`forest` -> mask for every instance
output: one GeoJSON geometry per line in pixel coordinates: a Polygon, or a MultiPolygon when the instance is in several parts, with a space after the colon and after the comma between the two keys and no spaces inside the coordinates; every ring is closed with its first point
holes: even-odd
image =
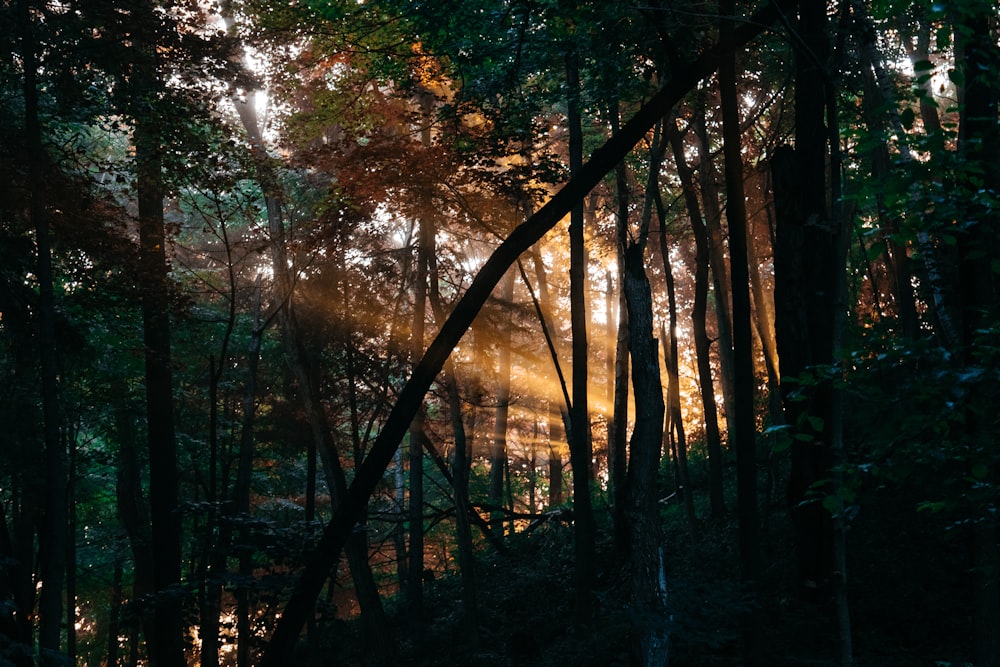
{"type": "Polygon", "coordinates": [[[991,0],[69,0],[4,0],[0,12],[0,378],[0,665],[218,666],[861,666],[1000,667],[1000,136],[1000,6],[991,0]]]}

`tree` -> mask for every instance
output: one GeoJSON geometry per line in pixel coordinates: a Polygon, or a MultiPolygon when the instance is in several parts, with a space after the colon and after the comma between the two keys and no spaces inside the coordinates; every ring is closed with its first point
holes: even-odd
{"type": "MultiPolygon", "coordinates": [[[[685,157],[681,134],[673,121],[666,126],[666,137],[670,144],[681,186],[696,245],[695,294],[691,314],[698,369],[705,433],[710,469],[710,504],[713,515],[720,516],[724,511],[724,500],[722,484],[722,450],[710,356],[710,341],[706,324],[710,259],[708,230],[704,223],[695,190],[693,175],[685,157]]],[[[690,489],[685,489],[685,496],[689,495],[690,489]]],[[[676,363],[671,359],[671,368],[676,363]]]]}
{"type": "MultiPolygon", "coordinates": [[[[576,605],[576,623],[585,628],[592,622],[593,606],[591,589],[594,581],[596,527],[594,521],[590,487],[590,476],[592,452],[588,395],[588,344],[586,296],[586,257],[583,200],[581,196],[571,208],[569,229],[570,247],[572,365],[572,403],[569,407],[569,427],[568,436],[573,479],[576,605]]],[[[569,133],[569,159],[571,176],[579,173],[583,163],[583,143],[580,108],[579,55],[575,44],[570,43],[566,52],[567,122],[569,133]]],[[[573,39],[574,24],[570,21],[568,26],[569,40],[573,39]]]]}
{"type": "Polygon", "coordinates": [[[149,11],[136,11],[132,18],[137,35],[133,52],[132,115],[134,120],[139,232],[139,261],[145,352],[146,413],[150,474],[150,517],[152,529],[151,555],[154,589],[155,623],[152,636],[146,636],[151,645],[150,658],[154,665],[184,665],[182,607],[179,586],[181,579],[181,529],[178,492],[177,448],[175,435],[169,304],[169,272],[166,256],[166,236],[163,211],[164,193],[162,151],[162,119],[145,111],[150,108],[157,110],[163,95],[163,86],[157,54],[157,18],[149,11]]]}
{"type": "MultiPolygon", "coordinates": [[[[747,246],[747,222],[743,184],[743,168],[736,83],[736,56],[734,51],[725,57],[718,71],[723,127],[726,192],[726,216],[729,228],[731,290],[733,309],[734,409],[730,424],[730,436],[737,457],[737,487],[741,576],[750,590],[757,586],[762,570],[759,540],[757,484],[756,435],[754,411],[755,376],[754,378],[747,246]]],[[[760,664],[760,649],[758,643],[760,620],[756,612],[751,609],[744,622],[744,660],[747,665],[760,664]]],[[[721,12],[720,39],[727,40],[734,30],[733,22],[727,18],[735,13],[735,2],[727,0],[719,4],[721,12]]]]}
{"type": "Polygon", "coordinates": [[[43,664],[53,664],[61,647],[62,600],[66,571],[68,505],[67,496],[66,456],[61,431],[57,378],[58,370],[55,325],[56,308],[53,281],[51,241],[44,181],[45,158],[40,124],[37,73],[38,67],[30,5],[26,0],[17,3],[19,32],[24,69],[25,130],[29,163],[30,217],[34,226],[37,248],[37,273],[39,293],[39,335],[38,350],[41,362],[42,401],[47,499],[44,517],[45,527],[40,536],[43,561],[41,575],[43,583],[39,608],[40,619],[39,647],[43,664]]]}
{"type": "Polygon", "coordinates": [[[627,506],[631,587],[630,596],[636,620],[632,627],[632,664],[652,666],[667,664],[669,659],[669,639],[665,566],[660,534],[657,486],[665,410],[659,368],[659,347],[654,336],[651,286],[645,272],[644,256],[649,234],[654,191],[659,189],[659,172],[665,143],[661,135],[660,122],[654,130],[644,206],[637,233],[629,240],[622,254],[625,261],[623,289],[628,310],[629,349],[636,406],[635,426],[630,441],[626,498],[627,506]]]}

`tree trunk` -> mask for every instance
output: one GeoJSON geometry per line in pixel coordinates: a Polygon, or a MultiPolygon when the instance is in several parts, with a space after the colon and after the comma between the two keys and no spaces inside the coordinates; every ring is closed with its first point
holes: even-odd
{"type": "MultiPolygon", "coordinates": [[[[779,364],[774,329],[773,304],[773,293],[766,291],[762,280],[760,259],[757,236],[754,230],[755,216],[748,216],[747,249],[748,266],[757,333],[760,340],[764,358],[768,384],[768,404],[769,416],[772,425],[784,424],[780,394],[780,379],[778,373],[779,364]]],[[[754,190],[753,207],[769,216],[770,209],[765,199],[765,194],[768,190],[766,168],[755,172],[757,186],[754,190]]]]}
{"type": "Polygon", "coordinates": [[[718,353],[721,372],[719,379],[722,390],[724,408],[728,435],[734,431],[735,395],[735,361],[733,357],[732,324],[730,305],[730,283],[725,256],[725,244],[721,224],[722,212],[719,205],[720,200],[716,169],[713,163],[704,111],[703,95],[699,100],[694,126],[699,142],[699,178],[705,215],[703,219],[707,235],[718,337],[718,353]]]}
{"type": "Polygon", "coordinates": [[[219,385],[229,358],[229,344],[236,325],[237,277],[225,223],[220,221],[220,230],[227,258],[228,298],[228,312],[217,363],[213,354],[209,359],[209,445],[208,524],[204,541],[199,575],[200,601],[200,619],[199,636],[201,640],[200,658],[202,667],[217,667],[219,663],[219,650],[220,620],[223,582],[227,566],[228,555],[225,546],[232,531],[219,525],[219,516],[222,505],[219,484],[219,385]]]}
{"type": "MultiPolygon", "coordinates": [[[[586,627],[591,624],[593,612],[592,589],[596,573],[595,556],[596,526],[594,519],[590,489],[591,448],[588,391],[588,353],[586,296],[585,292],[587,277],[583,203],[582,197],[571,207],[569,231],[570,244],[571,318],[572,340],[572,402],[570,413],[569,447],[573,478],[575,557],[575,585],[576,593],[575,620],[578,625],[586,627]]],[[[583,159],[583,144],[580,105],[580,84],[577,52],[571,44],[566,56],[567,88],[569,92],[567,121],[569,133],[570,174],[575,175],[580,171],[583,159]]]]}
{"type": "Polygon", "coordinates": [[[164,188],[162,169],[162,121],[148,111],[163,86],[159,76],[155,41],[142,30],[157,23],[149,9],[136,19],[138,30],[135,53],[136,87],[133,93],[135,161],[137,173],[139,242],[139,281],[141,286],[149,460],[149,489],[154,589],[154,612],[156,619],[151,636],[147,635],[150,662],[154,667],[181,666],[185,664],[184,649],[181,579],[181,523],[172,384],[171,340],[168,296],[170,290],[163,208],[164,188]]]}
{"type": "MultiPolygon", "coordinates": [[[[504,477],[507,464],[507,434],[509,407],[511,392],[511,366],[512,362],[511,345],[511,330],[506,326],[499,337],[496,404],[493,439],[490,451],[489,501],[496,508],[491,517],[491,528],[498,537],[503,535],[503,513],[500,509],[503,505],[504,477]]],[[[501,308],[506,309],[512,307],[515,278],[515,272],[511,269],[505,276],[501,285],[500,302],[501,308]]]]}
{"type": "Polygon", "coordinates": [[[470,453],[462,414],[461,401],[453,362],[446,365],[444,381],[448,399],[449,412],[455,439],[452,464],[452,483],[455,500],[456,524],[456,538],[462,588],[462,599],[464,619],[465,638],[474,645],[478,635],[478,613],[476,565],[469,514],[472,509],[469,502],[470,453]]]}
{"type": "Polygon", "coordinates": [[[550,401],[548,415],[548,433],[549,437],[548,456],[549,507],[553,508],[563,504],[563,488],[564,484],[563,475],[563,463],[561,451],[565,441],[564,416],[562,411],[554,409],[553,401],[550,401]]]}
{"type": "MultiPolygon", "coordinates": [[[[668,374],[668,386],[667,417],[664,422],[671,431],[674,457],[676,469],[676,489],[683,502],[691,535],[698,535],[698,521],[694,503],[694,496],[689,474],[686,437],[680,400],[677,343],[676,333],[672,332],[668,334],[661,323],[661,336],[664,353],[665,366],[668,374]]],[[[676,300],[674,295],[672,271],[666,274],[668,279],[668,306],[671,328],[676,330],[676,300]]]]}
{"type": "Polygon", "coordinates": [[[65,656],[74,666],[77,662],[77,608],[76,604],[78,592],[77,548],[76,536],[78,527],[76,485],[77,475],[77,446],[76,437],[70,438],[64,433],[62,438],[64,442],[61,446],[62,450],[68,453],[67,470],[67,542],[65,546],[66,580],[66,609],[65,620],[67,631],[65,656]]]}
{"type": "Polygon", "coordinates": [[[107,640],[105,667],[118,667],[119,637],[122,631],[121,624],[121,611],[124,598],[124,594],[122,582],[124,573],[121,558],[116,556],[113,569],[107,640]]]}
{"type": "Polygon", "coordinates": [[[67,533],[67,498],[66,455],[60,435],[60,416],[57,380],[57,353],[55,335],[55,305],[49,224],[45,186],[44,159],[36,77],[38,67],[29,0],[17,0],[17,20],[24,74],[23,85],[26,141],[28,145],[30,205],[29,214],[34,228],[37,251],[36,266],[39,294],[37,350],[40,358],[46,492],[44,523],[39,535],[40,576],[42,583],[39,604],[39,650],[42,665],[55,664],[61,651],[62,602],[66,577],[67,533]]]}
{"type": "Polygon", "coordinates": [[[538,305],[542,325],[547,333],[547,340],[551,346],[550,350],[562,393],[562,400],[550,396],[548,402],[547,420],[548,428],[548,454],[549,506],[553,507],[563,504],[563,478],[562,445],[566,442],[565,427],[569,422],[569,408],[572,403],[558,356],[556,344],[563,336],[556,328],[555,322],[551,315],[551,302],[544,264],[538,249],[532,249],[531,254],[538,286],[538,305]]]}
{"type": "Polygon", "coordinates": [[[632,361],[636,410],[634,431],[631,438],[628,471],[628,499],[632,619],[631,640],[633,663],[647,667],[666,666],[669,656],[669,633],[666,611],[666,593],[660,538],[657,484],[664,417],[664,404],[659,372],[658,344],[653,336],[651,291],[643,264],[645,234],[642,239],[626,248],[624,284],[628,310],[630,353],[632,361]]]}
{"type": "MultiPolygon", "coordinates": [[[[629,327],[629,351],[633,369],[633,386],[635,398],[635,424],[630,442],[627,488],[628,499],[631,588],[630,594],[634,617],[631,641],[634,664],[650,667],[666,666],[669,660],[669,634],[664,564],[659,525],[658,484],[665,409],[661,382],[658,344],[653,334],[653,316],[651,288],[645,271],[644,258],[651,222],[653,204],[659,192],[659,172],[666,144],[660,121],[654,129],[643,206],[639,222],[637,238],[624,246],[623,291],[625,295],[629,327]]],[[[679,416],[675,426],[681,426],[679,416]]]]}
{"type": "Polygon", "coordinates": [[[799,27],[805,46],[796,52],[795,149],[781,148],[773,155],[772,166],[776,219],[775,270],[776,335],[786,419],[800,437],[793,439],[788,494],[800,589],[808,598],[828,599],[833,572],[833,527],[830,515],[812,495],[814,485],[828,479],[831,463],[830,436],[832,396],[830,382],[797,384],[811,367],[829,367],[833,360],[834,302],[838,272],[837,257],[841,234],[827,213],[825,99],[823,66],[827,60],[825,4],[816,0],[802,1],[799,27]]]}
{"type": "MultiPolygon", "coordinates": [[[[421,409],[414,417],[409,430],[409,503],[408,507],[409,529],[406,599],[411,638],[415,643],[422,637],[424,552],[423,506],[424,502],[423,483],[423,461],[424,415],[421,409]]],[[[423,354],[426,314],[428,269],[429,256],[433,253],[434,232],[429,219],[425,217],[419,223],[416,264],[416,272],[414,278],[414,305],[411,335],[411,363],[415,362],[423,354]]]]}
{"type": "MultiPolygon", "coordinates": [[[[730,442],[736,453],[737,465],[737,494],[741,579],[752,595],[756,593],[762,571],[759,548],[758,504],[756,474],[756,433],[754,407],[755,379],[753,368],[753,347],[747,249],[747,231],[738,96],[736,85],[736,57],[734,53],[724,58],[719,70],[719,82],[723,123],[726,192],[726,215],[729,226],[730,268],[733,309],[733,345],[735,397],[733,418],[730,422],[730,442]]],[[[744,664],[749,666],[761,664],[760,636],[763,628],[761,616],[752,600],[750,610],[744,613],[744,664]]],[[[732,21],[722,18],[720,25],[720,39],[729,39],[735,27],[732,21]]],[[[723,0],[719,8],[723,17],[735,15],[735,0],[723,0]]]]}
{"type": "MultiPolygon", "coordinates": [[[[629,214],[629,196],[626,164],[624,160],[615,166],[616,236],[616,258],[617,272],[615,284],[619,285],[617,311],[619,315],[616,321],[610,315],[613,310],[611,305],[612,281],[609,271],[608,278],[608,328],[615,333],[609,342],[609,355],[613,345],[614,352],[613,369],[613,391],[611,403],[612,411],[608,425],[609,475],[611,486],[614,532],[616,547],[627,552],[629,541],[627,523],[627,433],[629,390],[628,384],[629,376],[628,322],[625,292],[622,288],[624,271],[624,251],[628,236],[629,214]]],[[[611,127],[613,131],[619,130],[619,105],[616,100],[610,111],[611,127]]]]}
{"type": "MultiPolygon", "coordinates": [[[[293,308],[294,280],[289,269],[280,196],[281,187],[276,173],[269,167],[255,109],[246,101],[234,97],[233,101],[248,137],[260,187],[264,195],[270,238],[271,259],[274,278],[274,302],[278,307],[277,317],[281,327],[287,362],[294,375],[313,438],[335,506],[343,502],[347,489],[346,479],[335,447],[323,406],[315,394],[316,379],[308,367],[300,329],[293,308]]],[[[364,535],[353,530],[346,546],[351,573],[362,614],[363,629],[371,646],[380,651],[388,648],[386,642],[378,640],[385,635],[385,616],[369,564],[364,535]]]]}
{"type": "MultiPolygon", "coordinates": [[[[680,179],[687,212],[691,223],[696,245],[695,295],[691,313],[692,323],[692,335],[694,339],[705,430],[706,445],[709,461],[709,488],[710,510],[713,517],[720,518],[725,512],[723,477],[722,448],[710,355],[710,343],[706,323],[710,253],[708,232],[702,217],[695,190],[692,171],[685,160],[682,138],[673,121],[666,123],[666,132],[680,179]]],[[[661,254],[666,267],[668,257],[661,246],[661,254]]],[[[689,489],[685,489],[685,494],[691,493],[689,489]]],[[[665,246],[664,238],[660,243],[665,246]]]]}
{"type": "MultiPolygon", "coordinates": [[[[127,403],[128,393],[125,381],[120,378],[114,378],[111,385],[111,394],[120,398],[113,407],[115,439],[118,446],[115,501],[118,517],[128,537],[133,561],[132,586],[132,600],[147,599],[154,591],[152,549],[149,514],[143,494],[137,447],[137,435],[133,416],[127,403]]],[[[152,636],[155,619],[149,605],[142,605],[138,611],[138,621],[134,623],[133,637],[137,636],[140,626],[144,636],[152,636]]]]}

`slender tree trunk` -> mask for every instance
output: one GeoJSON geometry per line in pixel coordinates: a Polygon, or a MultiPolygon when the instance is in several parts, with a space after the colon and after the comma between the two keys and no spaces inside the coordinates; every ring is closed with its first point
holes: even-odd
{"type": "Polygon", "coordinates": [[[65,618],[67,631],[65,657],[75,666],[77,660],[77,612],[76,605],[78,588],[77,553],[76,539],[78,522],[76,489],[77,471],[77,446],[76,437],[67,438],[64,430],[62,450],[68,452],[67,489],[67,518],[66,569],[66,613],[65,618]]]}
{"type": "Polygon", "coordinates": [[[397,580],[401,593],[405,596],[409,578],[408,571],[408,559],[406,553],[406,537],[405,524],[403,520],[406,510],[406,479],[403,447],[394,454],[393,461],[394,501],[399,518],[393,529],[393,545],[396,557],[396,568],[397,580]]]}
{"type": "MultiPolygon", "coordinates": [[[[747,246],[748,268],[755,315],[755,323],[763,353],[768,383],[768,404],[769,416],[772,425],[784,424],[784,419],[781,407],[779,365],[774,328],[773,305],[773,294],[765,290],[761,274],[761,264],[757,236],[754,231],[755,216],[748,217],[747,246]]],[[[764,193],[768,191],[767,170],[757,170],[755,182],[759,185],[754,190],[754,201],[758,210],[770,215],[768,206],[764,199],[764,193]]]]}
{"type": "Polygon", "coordinates": [[[728,434],[734,431],[733,421],[735,410],[735,361],[733,357],[732,322],[730,304],[730,283],[725,254],[725,245],[721,222],[722,215],[716,169],[713,163],[705,117],[704,96],[700,96],[694,124],[695,131],[699,141],[699,178],[705,215],[703,219],[707,235],[718,337],[718,353],[721,372],[719,379],[722,392],[728,434]]]}
{"type": "MultiPolygon", "coordinates": [[[[18,615],[14,620],[16,636],[16,643],[24,654],[16,659],[17,667],[34,667],[33,657],[35,650],[33,620],[32,611],[35,605],[35,573],[32,567],[35,555],[35,526],[38,520],[38,508],[42,500],[35,493],[38,489],[28,489],[24,487],[36,486],[37,482],[22,479],[12,498],[13,516],[13,537],[10,551],[12,555],[11,562],[17,565],[10,568],[12,595],[18,615]]],[[[25,476],[40,479],[36,470],[29,470],[25,476]]]]}
{"type": "MultiPolygon", "coordinates": [[[[842,39],[838,39],[836,51],[828,66],[831,72],[824,80],[824,106],[829,154],[830,227],[836,244],[832,250],[834,274],[831,278],[833,290],[833,301],[830,314],[831,328],[831,361],[837,363],[842,345],[845,322],[842,314],[846,312],[846,277],[845,266],[850,242],[848,218],[845,208],[841,175],[843,167],[839,132],[840,124],[837,105],[839,72],[844,68],[844,49],[842,39]]],[[[833,594],[834,612],[838,633],[840,667],[853,667],[853,645],[847,583],[847,519],[842,500],[845,496],[844,473],[846,458],[844,441],[845,391],[840,383],[834,383],[831,392],[829,439],[831,452],[832,494],[841,506],[832,512],[833,547],[833,594]]],[[[843,21],[847,18],[846,5],[837,33],[844,35],[843,21]]],[[[901,296],[902,301],[910,297],[901,296]]]]}
{"type": "Polygon", "coordinates": [[[450,362],[446,367],[444,381],[448,399],[449,412],[455,439],[452,463],[453,490],[455,497],[456,525],[456,537],[461,580],[465,635],[467,640],[474,644],[478,635],[478,611],[476,565],[469,514],[472,510],[469,503],[469,484],[470,466],[469,445],[467,441],[458,386],[455,375],[454,364],[450,362]]]}
{"type": "Polygon", "coordinates": [[[42,665],[55,664],[61,651],[62,602],[66,577],[67,533],[67,496],[66,457],[60,430],[57,377],[57,353],[55,335],[55,303],[48,213],[45,200],[45,160],[38,106],[37,73],[38,66],[29,0],[17,0],[17,20],[24,74],[23,82],[25,126],[29,160],[30,217],[34,227],[37,250],[36,267],[39,292],[38,315],[39,329],[37,347],[40,359],[46,493],[44,525],[40,532],[40,572],[42,583],[39,604],[39,647],[42,665]]]}
{"type": "Polygon", "coordinates": [[[833,399],[831,382],[797,384],[811,367],[829,368],[833,361],[833,338],[838,314],[834,311],[843,234],[837,222],[828,214],[826,166],[828,136],[825,115],[827,103],[827,64],[826,5],[818,0],[801,1],[798,31],[802,38],[802,47],[796,51],[795,150],[780,148],[772,158],[776,215],[775,274],[776,329],[786,421],[796,430],[791,450],[788,494],[800,589],[807,598],[829,601],[837,575],[834,569],[834,532],[831,514],[811,495],[818,490],[826,496],[830,487],[815,488],[830,478],[832,452],[831,437],[833,399]]]}
{"type": "Polygon", "coordinates": [[[116,556],[113,569],[107,640],[107,649],[104,667],[118,667],[119,637],[121,633],[121,610],[124,598],[123,583],[123,569],[121,558],[116,556]]]}
{"type": "MultiPolygon", "coordinates": [[[[659,174],[665,146],[661,121],[654,128],[650,153],[650,162],[637,238],[625,244],[623,282],[629,325],[629,351],[633,364],[633,386],[635,398],[635,424],[630,442],[627,488],[628,498],[631,589],[630,594],[635,620],[631,631],[633,663],[650,667],[664,667],[668,664],[670,636],[667,613],[667,593],[659,521],[659,468],[665,409],[660,375],[659,348],[654,334],[651,288],[645,271],[644,258],[651,223],[653,206],[659,192],[659,174]]],[[[680,426],[679,414],[675,425],[680,426]]]]}
{"type": "Polygon", "coordinates": [[[564,417],[561,411],[554,409],[553,401],[550,401],[548,415],[548,434],[549,438],[548,457],[549,507],[553,508],[563,504],[563,488],[564,484],[563,475],[563,462],[561,452],[565,443],[564,417]]]}
{"type": "MultiPolygon", "coordinates": [[[[184,650],[181,579],[181,523],[172,384],[171,340],[168,295],[170,291],[163,209],[164,189],[161,158],[161,125],[155,116],[143,111],[136,113],[134,135],[138,190],[140,283],[142,287],[142,306],[150,480],[149,487],[156,622],[147,641],[150,645],[150,662],[155,667],[181,666],[185,664],[184,650]]],[[[158,77],[154,44],[142,35],[138,41],[136,68],[139,82],[134,101],[137,108],[147,109],[163,84],[158,77]]]]}
{"type": "Polygon", "coordinates": [[[224,489],[220,496],[219,478],[219,384],[227,364],[229,344],[236,325],[237,277],[225,222],[221,222],[219,231],[224,244],[227,261],[226,265],[228,282],[228,311],[217,364],[213,354],[209,360],[209,450],[208,521],[201,559],[200,584],[200,622],[199,636],[201,640],[200,658],[202,667],[217,667],[219,663],[220,631],[220,620],[223,582],[227,565],[226,545],[230,530],[219,525],[219,517],[224,489]]]}
{"type": "Polygon", "coordinates": [[[659,373],[658,344],[653,336],[651,291],[643,264],[645,241],[644,234],[642,240],[625,248],[625,290],[627,298],[630,350],[633,366],[633,384],[636,408],[635,425],[631,439],[628,472],[628,498],[631,589],[630,596],[634,621],[631,631],[633,663],[647,667],[666,666],[669,658],[669,634],[666,612],[666,591],[660,538],[657,484],[664,417],[664,405],[659,373]]]}
{"type": "MultiPolygon", "coordinates": [[[[409,503],[408,507],[409,531],[406,596],[411,637],[416,642],[422,638],[424,551],[423,509],[424,502],[423,483],[423,461],[424,415],[422,410],[415,415],[409,430],[409,503]]],[[[427,296],[428,262],[433,249],[431,244],[434,232],[427,217],[419,221],[416,267],[414,282],[414,299],[413,322],[411,332],[411,358],[414,363],[423,354],[427,296]]]]}
{"type": "MultiPolygon", "coordinates": [[[[143,495],[137,447],[137,435],[133,416],[127,404],[128,391],[123,378],[114,378],[111,387],[111,394],[120,398],[114,407],[114,427],[118,450],[116,477],[116,508],[119,520],[127,534],[133,561],[132,584],[132,600],[147,599],[153,593],[154,587],[153,577],[152,542],[148,509],[143,495]]],[[[133,623],[132,639],[138,635],[140,627],[145,636],[152,636],[155,619],[149,604],[138,608],[138,620],[133,623]]]]}
{"type": "MultiPolygon", "coordinates": [[[[511,330],[507,326],[499,337],[496,403],[493,439],[490,452],[489,501],[496,508],[491,517],[491,529],[500,537],[503,533],[503,512],[499,510],[503,504],[504,476],[507,465],[507,437],[509,406],[511,394],[511,366],[512,362],[511,343],[511,330]]],[[[512,305],[516,272],[510,269],[502,281],[500,297],[501,307],[508,310],[512,305]]]]}
{"type": "MultiPolygon", "coordinates": [[[[676,470],[676,487],[684,505],[690,531],[694,535],[698,535],[698,523],[688,465],[686,437],[680,401],[679,381],[676,332],[667,333],[661,324],[661,338],[664,349],[665,366],[668,374],[668,394],[666,423],[671,432],[676,470]]],[[[671,271],[668,275],[668,308],[671,327],[676,330],[676,300],[673,294],[673,280],[671,271]]]]}
{"type": "MultiPolygon", "coordinates": [[[[248,518],[250,511],[251,482],[254,454],[254,435],[256,415],[257,380],[262,341],[265,325],[261,320],[261,288],[259,278],[254,289],[254,320],[248,348],[244,392],[241,408],[240,440],[238,445],[236,479],[233,491],[233,514],[248,518]]],[[[250,622],[250,589],[245,583],[236,588],[237,667],[249,667],[252,638],[250,622]]],[[[252,565],[249,554],[244,551],[239,557],[238,571],[244,582],[249,581],[252,576],[252,565]]],[[[228,542],[228,535],[221,535],[220,544],[228,542]]],[[[249,537],[245,532],[241,537],[247,541],[249,537]]]]}
{"type": "MultiPolygon", "coordinates": [[[[747,246],[747,229],[741,145],[736,59],[735,52],[724,58],[719,70],[719,81],[723,122],[726,191],[726,215],[729,226],[731,285],[733,304],[733,347],[735,391],[734,414],[730,424],[730,442],[736,453],[737,465],[737,495],[741,577],[747,588],[756,594],[763,568],[760,555],[757,487],[756,434],[754,407],[755,381],[753,366],[753,345],[747,246]]],[[[760,636],[764,625],[756,606],[751,602],[751,608],[744,616],[744,664],[749,666],[761,664],[760,636]]],[[[730,39],[735,27],[730,19],[722,18],[720,26],[720,39],[730,39]]],[[[723,0],[719,7],[723,17],[735,15],[735,0],[723,0]]]]}
{"type": "MultiPolygon", "coordinates": [[[[609,469],[611,486],[615,543],[618,548],[627,551],[629,547],[627,508],[627,435],[629,388],[628,320],[625,293],[622,288],[624,272],[624,250],[627,242],[629,219],[629,191],[626,164],[624,160],[615,166],[616,236],[616,259],[617,273],[615,283],[620,287],[617,291],[619,316],[617,320],[608,317],[608,327],[615,332],[612,339],[614,352],[613,375],[612,415],[608,425],[609,469]]],[[[611,126],[613,133],[619,130],[619,105],[616,100],[610,111],[611,126]]],[[[609,315],[612,311],[610,297],[612,283],[610,271],[608,277],[609,315]]]]}
{"type": "MultiPolygon", "coordinates": [[[[710,342],[706,325],[710,247],[708,231],[703,220],[695,191],[692,171],[687,163],[680,134],[673,122],[668,122],[666,132],[681,182],[686,208],[691,222],[696,245],[695,295],[691,313],[692,323],[692,335],[694,339],[705,430],[706,445],[709,461],[709,488],[710,510],[713,517],[718,518],[724,515],[725,509],[721,436],[719,425],[710,355],[710,342]]],[[[661,247],[665,266],[667,262],[665,249],[661,247]]],[[[665,246],[665,238],[661,243],[665,246]]]]}
{"type": "Polygon", "coordinates": [[[214,355],[209,359],[209,401],[210,405],[209,428],[210,451],[208,497],[208,524],[205,529],[199,568],[199,597],[200,617],[199,636],[201,640],[200,655],[200,667],[217,667],[219,660],[219,626],[221,595],[221,580],[214,581],[225,567],[224,555],[221,559],[218,554],[221,550],[215,540],[217,525],[217,490],[218,440],[217,436],[218,422],[218,376],[216,372],[214,355]]]}
{"type": "MultiPolygon", "coordinates": [[[[570,244],[571,320],[573,353],[569,443],[573,481],[575,554],[575,581],[576,595],[575,618],[578,625],[588,626],[592,623],[593,610],[592,589],[596,572],[595,557],[596,525],[594,519],[590,489],[591,448],[588,391],[588,353],[586,299],[585,288],[587,277],[583,203],[582,197],[571,209],[569,230],[570,244]]],[[[580,107],[580,87],[578,57],[575,46],[570,45],[566,57],[567,87],[569,92],[568,111],[570,174],[578,173],[583,163],[583,144],[580,107]]]]}
{"type": "Polygon", "coordinates": [[[538,302],[543,327],[548,332],[547,339],[552,347],[551,352],[562,392],[562,400],[549,396],[547,416],[548,432],[548,454],[547,458],[548,468],[549,496],[548,503],[551,508],[563,503],[563,465],[561,453],[563,449],[562,445],[566,442],[565,427],[569,422],[569,410],[572,403],[558,357],[557,343],[562,337],[551,314],[551,301],[545,269],[541,256],[537,249],[533,249],[531,253],[539,293],[538,302]]]}

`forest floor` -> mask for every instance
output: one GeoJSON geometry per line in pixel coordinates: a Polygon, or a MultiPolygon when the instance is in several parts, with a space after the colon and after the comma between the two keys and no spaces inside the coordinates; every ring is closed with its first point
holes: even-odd
{"type": "MultiPolygon", "coordinates": [[[[507,539],[508,554],[480,553],[477,577],[478,610],[474,633],[463,621],[459,575],[437,577],[426,585],[426,616],[420,642],[389,638],[393,657],[379,661],[361,639],[358,620],[338,621],[321,633],[320,664],[383,667],[624,667],[628,665],[629,621],[624,563],[615,553],[606,524],[599,538],[598,576],[594,592],[598,620],[585,630],[573,625],[573,538],[571,526],[555,524],[507,539]]],[[[947,535],[949,531],[902,499],[888,497],[855,518],[849,532],[849,596],[856,667],[938,667],[971,665],[966,654],[972,635],[967,581],[960,564],[966,562],[961,541],[947,535]]],[[[664,532],[671,607],[671,666],[741,666],[741,621],[752,599],[740,585],[735,519],[700,524],[694,537],[678,505],[664,509],[664,532]]],[[[763,665],[777,667],[838,665],[837,629],[832,610],[800,600],[793,587],[794,564],[788,538],[788,514],[779,509],[763,517],[762,546],[765,568],[758,605],[763,665]]],[[[409,636],[402,608],[391,601],[386,605],[395,636],[409,636]]]]}

